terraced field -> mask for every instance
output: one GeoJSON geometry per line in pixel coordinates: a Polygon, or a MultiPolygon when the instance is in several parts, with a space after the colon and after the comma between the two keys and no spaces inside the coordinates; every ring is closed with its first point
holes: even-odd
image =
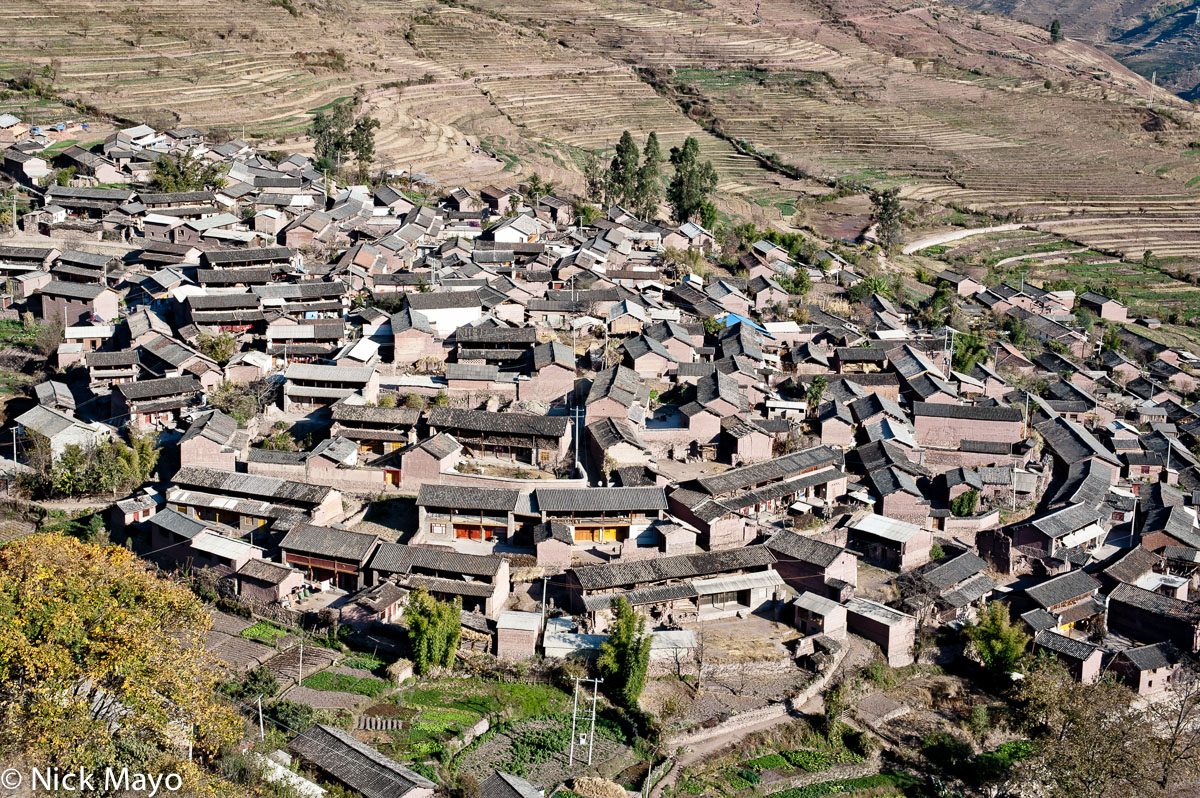
{"type": "MultiPolygon", "coordinates": [[[[427,171],[445,182],[480,185],[535,171],[563,186],[578,188],[584,151],[607,151],[625,128],[641,137],[655,129],[667,147],[694,134],[720,174],[720,205],[723,212],[785,227],[805,194],[828,190],[814,181],[789,179],[747,152],[765,153],[815,179],[901,185],[906,198],[1014,218],[1114,255],[1137,258],[1145,248],[1170,257],[1200,257],[1200,158],[1186,154],[1187,142],[1199,139],[1189,106],[1160,92],[1149,108],[1150,85],[1101,53],[1075,41],[1052,45],[1043,31],[1003,18],[887,0],[721,0],[661,6],[646,0],[168,0],[151,6],[114,0],[11,0],[0,9],[0,77],[30,73],[62,94],[128,120],[224,127],[284,149],[306,149],[303,132],[314,112],[341,98],[359,96],[383,123],[377,144],[380,166],[427,171]],[[661,94],[650,83],[684,89],[661,94]]],[[[36,113],[42,100],[23,94],[16,100],[36,113]]]]}

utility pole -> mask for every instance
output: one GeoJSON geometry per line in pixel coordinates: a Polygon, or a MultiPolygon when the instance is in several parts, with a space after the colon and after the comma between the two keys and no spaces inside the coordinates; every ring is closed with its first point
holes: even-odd
{"type": "MultiPolygon", "coordinates": [[[[572,730],[569,754],[569,767],[573,766],[574,756],[574,749],[577,744],[582,746],[582,742],[576,738],[579,686],[579,682],[593,682],[593,694],[590,698],[592,703],[590,725],[588,736],[588,766],[592,763],[596,709],[598,701],[598,686],[604,679],[600,679],[577,677],[572,677],[574,684],[574,699],[572,717],[572,730]]],[[[589,697],[584,692],[585,700],[589,697]]]]}
{"type": "Polygon", "coordinates": [[[265,730],[263,721],[263,717],[261,699],[261,695],[259,695],[257,699],[257,705],[260,730],[260,740],[265,738],[265,730]]]}
{"type": "Polygon", "coordinates": [[[543,632],[544,632],[546,617],[547,594],[548,588],[548,576],[543,575],[542,579],[543,585],[541,615],[541,624],[543,632]]]}
{"type": "Polygon", "coordinates": [[[296,684],[300,685],[303,682],[303,641],[301,641],[299,649],[299,677],[296,684]]]}
{"type": "Polygon", "coordinates": [[[573,757],[576,738],[576,726],[578,702],[578,687],[579,677],[573,677],[573,702],[572,721],[571,740],[569,752],[569,767],[573,766],[573,757]]]}
{"type": "Polygon", "coordinates": [[[596,713],[596,709],[598,701],[598,685],[603,679],[593,679],[594,690],[592,699],[591,720],[589,735],[588,752],[588,765],[591,766],[592,762],[594,739],[594,733],[596,713]]]}
{"type": "Polygon", "coordinates": [[[1012,512],[1015,513],[1016,509],[1016,465],[1011,466],[1012,472],[1012,512]]]}

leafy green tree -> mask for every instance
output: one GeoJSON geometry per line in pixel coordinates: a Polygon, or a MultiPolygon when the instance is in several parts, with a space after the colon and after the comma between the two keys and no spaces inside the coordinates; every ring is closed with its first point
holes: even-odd
{"type": "Polygon", "coordinates": [[[159,156],[154,163],[151,185],[159,192],[178,192],[202,190],[206,188],[221,188],[225,183],[224,175],[226,168],[224,164],[205,161],[190,148],[177,158],[164,154],[159,156]]]}
{"type": "Polygon", "coordinates": [[[218,671],[204,644],[212,620],[203,604],[186,587],[158,577],[125,547],[89,545],[63,535],[29,535],[0,548],[0,694],[0,749],[68,768],[88,769],[120,760],[122,741],[137,741],[152,761],[175,751],[183,728],[189,730],[197,751],[204,757],[235,741],[242,725],[233,710],[214,696],[218,671]]]}
{"type": "Polygon", "coordinates": [[[662,175],[661,168],[664,158],[655,132],[651,132],[643,149],[643,162],[638,171],[635,210],[639,218],[649,221],[653,220],[663,199],[662,175]]]}
{"type": "Polygon", "coordinates": [[[901,229],[902,211],[898,188],[894,187],[886,190],[874,190],[870,192],[870,199],[872,207],[872,221],[877,227],[877,239],[885,249],[890,249],[899,243],[901,229]]]}
{"type": "Polygon", "coordinates": [[[957,517],[965,517],[974,515],[977,509],[979,494],[975,489],[970,489],[953,499],[950,503],[950,509],[952,514],[957,517]]]}
{"type": "Polygon", "coordinates": [[[264,666],[259,666],[252,669],[240,680],[232,680],[222,685],[221,691],[236,701],[251,702],[260,697],[266,699],[273,698],[279,691],[279,684],[274,674],[264,666]]]}
{"type": "Polygon", "coordinates": [[[636,205],[638,178],[638,149],[630,132],[626,130],[622,134],[616,147],[616,151],[610,163],[607,185],[607,196],[610,203],[614,202],[631,209],[636,205]]]}
{"type": "Polygon", "coordinates": [[[1004,329],[1009,333],[1009,340],[1012,345],[1019,348],[1023,348],[1031,346],[1034,342],[1034,338],[1031,329],[1024,319],[1013,316],[1008,316],[1004,323],[1004,329]]]}
{"type": "Polygon", "coordinates": [[[318,717],[315,710],[307,705],[287,700],[276,700],[267,705],[264,701],[264,713],[268,719],[290,735],[304,731],[311,727],[318,717]]]}
{"type": "Polygon", "coordinates": [[[348,133],[348,141],[349,149],[354,153],[358,169],[359,182],[366,182],[375,152],[375,132],[381,126],[378,120],[369,115],[364,115],[355,120],[348,133]]]}
{"type": "Polygon", "coordinates": [[[541,198],[553,194],[556,188],[555,184],[549,181],[543,180],[539,174],[533,173],[528,179],[525,184],[524,196],[532,205],[536,206],[541,198]]]}
{"type": "Polygon", "coordinates": [[[411,591],[404,617],[413,658],[415,672],[423,675],[435,667],[448,667],[452,662],[457,649],[461,631],[461,603],[457,598],[454,603],[437,601],[423,587],[416,587],[411,591]]]}
{"type": "Polygon", "coordinates": [[[859,302],[874,294],[886,297],[893,298],[893,286],[883,275],[871,275],[861,279],[850,288],[849,293],[851,301],[859,302]]]}
{"type": "Polygon", "coordinates": [[[23,486],[36,498],[63,498],[107,494],[113,496],[130,491],[147,481],[157,465],[159,453],[154,433],[140,433],[135,430],[130,433],[129,446],[118,440],[106,441],[94,446],[67,445],[59,457],[54,457],[47,439],[36,433],[30,433],[27,461],[31,471],[21,477],[23,486]]]}
{"type": "Polygon", "coordinates": [[[599,158],[595,152],[588,151],[584,157],[582,168],[585,182],[585,198],[592,203],[598,203],[603,201],[607,182],[607,173],[603,167],[599,158]]]}
{"type": "Polygon", "coordinates": [[[73,165],[55,170],[54,177],[56,185],[65,187],[70,185],[71,180],[75,177],[76,169],[73,165]]]}
{"type": "Polygon", "coordinates": [[[715,336],[719,334],[722,329],[724,329],[724,325],[721,320],[711,316],[709,317],[704,317],[701,321],[706,335],[711,336],[715,336]]]}
{"type": "Polygon", "coordinates": [[[810,384],[805,394],[805,398],[809,406],[810,412],[815,411],[816,407],[820,405],[822,396],[828,385],[828,379],[823,375],[816,375],[810,384]]]}
{"type": "Polygon", "coordinates": [[[576,201],[573,205],[573,210],[579,223],[585,226],[590,225],[603,214],[601,210],[598,206],[589,203],[576,201]]]}
{"type": "Polygon", "coordinates": [[[621,596],[614,606],[614,619],[607,640],[602,644],[597,666],[602,676],[611,684],[610,691],[620,705],[627,709],[636,709],[648,673],[651,639],[645,631],[645,617],[636,612],[625,598],[621,596]]]}
{"type": "Polygon", "coordinates": [[[314,143],[314,151],[318,168],[327,169],[340,165],[339,161],[342,153],[350,148],[349,134],[353,126],[353,110],[348,102],[338,102],[326,110],[318,111],[313,117],[307,132],[314,143]]]}
{"type": "Polygon", "coordinates": [[[979,657],[987,671],[998,679],[1004,678],[1011,673],[1022,656],[1030,639],[1020,628],[1011,622],[1007,605],[993,601],[988,604],[980,614],[978,622],[967,628],[966,633],[971,648],[979,657]]]}
{"type": "Polygon", "coordinates": [[[956,337],[955,349],[952,361],[954,370],[964,373],[968,373],[980,362],[987,358],[987,349],[986,344],[980,336],[974,333],[969,333],[956,337]]]}
{"type": "Polygon", "coordinates": [[[689,135],[681,147],[673,147],[670,152],[670,161],[674,169],[674,173],[667,190],[667,200],[672,204],[675,221],[682,223],[690,220],[700,214],[706,203],[711,203],[711,198],[717,187],[718,177],[715,169],[710,161],[700,161],[699,141],[689,135]]]}
{"type": "Polygon", "coordinates": [[[238,347],[238,342],[235,336],[229,332],[223,332],[215,336],[203,333],[198,338],[198,347],[201,352],[219,364],[223,366],[236,354],[238,347]]]}
{"type": "Polygon", "coordinates": [[[811,291],[813,283],[806,268],[798,267],[792,277],[780,277],[775,280],[779,286],[785,290],[789,294],[804,297],[811,291]]]}
{"type": "Polygon", "coordinates": [[[1052,43],[1062,42],[1063,38],[1060,21],[1058,19],[1054,19],[1049,26],[1049,31],[1052,43]]]}

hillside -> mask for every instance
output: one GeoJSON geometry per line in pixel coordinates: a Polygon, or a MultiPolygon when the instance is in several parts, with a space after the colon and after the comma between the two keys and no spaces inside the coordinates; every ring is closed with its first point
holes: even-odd
{"type": "Polygon", "coordinates": [[[1063,3],[1052,0],[954,0],[958,4],[968,8],[1001,14],[1042,27],[1048,26],[1053,19],[1059,19],[1066,35],[1094,45],[1148,79],[1156,76],[1157,84],[1189,100],[1200,98],[1200,18],[1197,3],[1175,3],[1158,0],[1069,0],[1063,3]]]}
{"type": "MultiPolygon", "coordinates": [[[[934,217],[952,208],[1030,220],[1116,254],[1199,255],[1200,161],[1185,148],[1200,132],[1192,129],[1191,106],[1161,91],[1148,109],[1149,84],[1102,52],[1074,40],[1054,45],[1040,28],[956,8],[839,0],[680,0],[656,5],[629,0],[342,0],[294,5],[288,0],[233,0],[219,5],[192,0],[137,7],[114,1],[12,0],[0,13],[0,75],[47,74],[55,91],[131,120],[225,128],[282,149],[304,149],[303,131],[313,111],[359,92],[383,123],[378,144],[380,166],[421,170],[449,183],[486,184],[533,171],[575,188],[586,151],[609,149],[625,128],[641,135],[655,129],[668,147],[693,134],[721,173],[720,206],[726,214],[787,227],[797,211],[822,232],[858,232],[863,203],[816,203],[834,183],[896,185],[934,217]]],[[[19,95],[2,106],[36,115],[46,102],[19,95]]]]}

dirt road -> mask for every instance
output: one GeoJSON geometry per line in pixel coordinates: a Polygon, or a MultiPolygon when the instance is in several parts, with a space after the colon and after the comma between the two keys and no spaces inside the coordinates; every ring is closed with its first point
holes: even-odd
{"type": "Polygon", "coordinates": [[[1005,224],[981,228],[948,231],[916,240],[905,245],[902,249],[902,254],[912,254],[926,248],[959,240],[977,235],[996,232],[1008,232],[1024,228],[1026,225],[1018,223],[1005,224]]]}

